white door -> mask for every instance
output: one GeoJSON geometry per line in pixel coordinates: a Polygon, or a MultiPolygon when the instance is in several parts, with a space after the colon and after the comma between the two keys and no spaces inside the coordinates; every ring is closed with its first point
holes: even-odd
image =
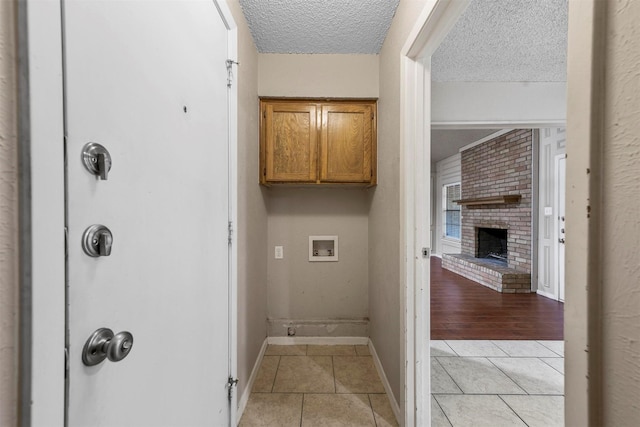
{"type": "Polygon", "coordinates": [[[558,237],[557,244],[557,262],[556,266],[558,289],[558,301],[564,301],[565,283],[565,230],[566,226],[565,217],[566,172],[566,155],[562,154],[556,158],[556,193],[557,197],[556,204],[558,207],[556,228],[558,237]]]}
{"type": "MultiPolygon", "coordinates": [[[[69,427],[106,426],[221,426],[230,424],[226,382],[229,375],[229,250],[228,241],[229,191],[228,118],[226,68],[228,31],[212,0],[170,1],[94,1],[67,0],[64,4],[65,90],[67,147],[68,305],[67,311],[69,366],[67,389],[67,418],[69,427]],[[106,360],[87,367],[81,357],[86,340],[99,328],[109,328],[115,333],[128,330],[134,339],[127,356],[119,361],[106,360]],[[93,224],[105,225],[113,234],[110,256],[88,257],[82,246],[84,231],[93,224]],[[89,142],[102,144],[110,153],[112,166],[104,181],[86,170],[82,157],[83,147],[89,142]]],[[[124,353],[131,343],[114,339],[100,349],[124,353]]],[[[97,234],[103,253],[108,252],[109,238],[97,234]]]]}

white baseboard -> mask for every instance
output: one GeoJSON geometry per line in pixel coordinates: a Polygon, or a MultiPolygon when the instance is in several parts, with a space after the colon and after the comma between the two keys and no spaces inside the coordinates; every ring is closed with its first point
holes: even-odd
{"type": "Polygon", "coordinates": [[[369,320],[365,318],[341,319],[317,319],[313,320],[282,318],[267,318],[268,331],[267,335],[271,337],[286,337],[290,336],[303,337],[369,337],[369,320]],[[293,335],[289,334],[293,331],[293,335]]]}
{"type": "Polygon", "coordinates": [[[367,345],[370,340],[366,337],[288,337],[282,337],[276,336],[267,338],[268,344],[279,345],[367,345]]]}
{"type": "Polygon", "coordinates": [[[374,346],[371,340],[368,340],[368,346],[373,359],[375,365],[384,387],[392,409],[397,420],[400,424],[400,408],[397,400],[394,395],[385,373],[374,346]]]}
{"type": "Polygon", "coordinates": [[[242,416],[247,404],[256,378],[262,362],[265,353],[267,348],[268,343],[268,339],[265,338],[258,356],[254,365],[250,376],[246,386],[243,392],[241,397],[238,402],[237,415],[236,419],[238,424],[239,424],[242,416]]]}

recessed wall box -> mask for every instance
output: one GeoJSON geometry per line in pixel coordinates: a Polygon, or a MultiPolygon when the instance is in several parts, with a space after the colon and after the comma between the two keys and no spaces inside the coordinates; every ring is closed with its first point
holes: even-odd
{"type": "Polygon", "coordinates": [[[309,261],[313,262],[320,261],[318,262],[338,261],[338,236],[309,236],[309,261]]]}

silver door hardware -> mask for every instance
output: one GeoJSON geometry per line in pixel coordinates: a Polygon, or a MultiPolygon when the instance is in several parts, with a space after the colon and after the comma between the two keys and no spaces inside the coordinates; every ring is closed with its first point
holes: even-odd
{"type": "Polygon", "coordinates": [[[233,389],[236,385],[237,387],[238,379],[236,378],[234,379],[233,377],[229,376],[227,384],[228,390],[228,400],[231,401],[232,399],[233,393],[233,389]]]}
{"type": "Polygon", "coordinates": [[[113,240],[113,236],[110,230],[103,225],[95,224],[85,230],[82,241],[82,246],[85,253],[91,257],[108,256],[111,254],[113,240]]]}
{"type": "Polygon", "coordinates": [[[121,332],[115,335],[111,329],[105,328],[99,328],[92,334],[86,342],[83,349],[82,356],[83,363],[87,366],[93,366],[102,362],[107,358],[114,363],[122,360],[128,355],[132,348],[133,342],[133,338],[132,334],[126,331],[121,332]]]}
{"type": "Polygon", "coordinates": [[[99,143],[89,142],[83,148],[82,156],[85,167],[92,174],[99,176],[100,180],[107,180],[109,172],[112,166],[111,157],[107,149],[99,143]]]}

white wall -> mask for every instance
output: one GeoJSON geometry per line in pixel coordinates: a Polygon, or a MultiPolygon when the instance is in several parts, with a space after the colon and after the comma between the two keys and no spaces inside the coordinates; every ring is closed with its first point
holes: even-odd
{"type": "Polygon", "coordinates": [[[379,85],[379,55],[338,55],[320,54],[316,55],[290,54],[259,54],[259,72],[258,89],[261,96],[301,97],[364,98],[377,98],[379,85]]]}
{"type": "Polygon", "coordinates": [[[556,230],[558,226],[557,216],[558,208],[556,199],[558,190],[556,179],[556,156],[566,153],[566,133],[564,128],[545,128],[539,130],[539,144],[538,201],[537,205],[538,227],[538,247],[537,292],[547,297],[557,299],[558,274],[555,263],[557,256],[557,247],[556,230]],[[550,208],[550,215],[545,214],[545,208],[550,208]]]}
{"type": "Polygon", "coordinates": [[[17,97],[16,68],[15,9],[16,1],[1,1],[0,6],[0,344],[0,398],[0,425],[7,427],[17,425],[18,337],[18,192],[17,120],[16,101],[17,97]]]}
{"type": "Polygon", "coordinates": [[[442,160],[436,163],[435,168],[436,183],[434,191],[432,195],[432,203],[435,207],[434,231],[435,253],[440,256],[445,253],[450,254],[457,254],[461,252],[461,244],[459,240],[444,237],[443,222],[443,212],[442,193],[444,185],[452,184],[461,182],[461,156],[458,152],[458,154],[442,160]]]}
{"type": "Polygon", "coordinates": [[[258,54],[240,6],[238,0],[227,0],[238,28],[238,59],[241,65],[237,67],[238,103],[238,223],[236,227],[238,248],[238,354],[238,391],[240,397],[244,392],[251,372],[267,334],[266,328],[267,288],[266,280],[267,268],[265,253],[267,238],[267,218],[265,192],[258,184],[259,159],[258,150],[258,137],[259,121],[257,92],[258,70],[258,54]]]}
{"type": "Polygon", "coordinates": [[[508,83],[500,82],[432,82],[432,122],[435,126],[483,123],[497,124],[514,122],[522,125],[530,122],[539,123],[563,123],[566,119],[566,83],[546,83],[519,82],[508,83]]]}
{"type": "Polygon", "coordinates": [[[393,397],[403,407],[404,388],[403,363],[404,332],[402,328],[401,296],[403,291],[401,280],[401,266],[405,266],[401,255],[400,240],[400,136],[401,123],[400,104],[400,54],[409,33],[426,2],[422,0],[400,1],[380,54],[380,95],[378,108],[378,186],[371,193],[371,206],[369,218],[369,301],[370,337],[375,347],[393,392],[393,397]]]}
{"type": "Polygon", "coordinates": [[[270,336],[287,336],[287,325],[295,326],[297,336],[368,336],[367,322],[363,322],[368,316],[368,200],[366,189],[344,188],[272,188],[269,192],[269,228],[267,257],[268,261],[268,314],[270,321],[270,336]],[[310,262],[308,255],[309,235],[337,235],[339,239],[339,260],[335,262],[310,262]],[[274,249],[276,245],[284,247],[284,259],[274,259],[274,249]]]}

